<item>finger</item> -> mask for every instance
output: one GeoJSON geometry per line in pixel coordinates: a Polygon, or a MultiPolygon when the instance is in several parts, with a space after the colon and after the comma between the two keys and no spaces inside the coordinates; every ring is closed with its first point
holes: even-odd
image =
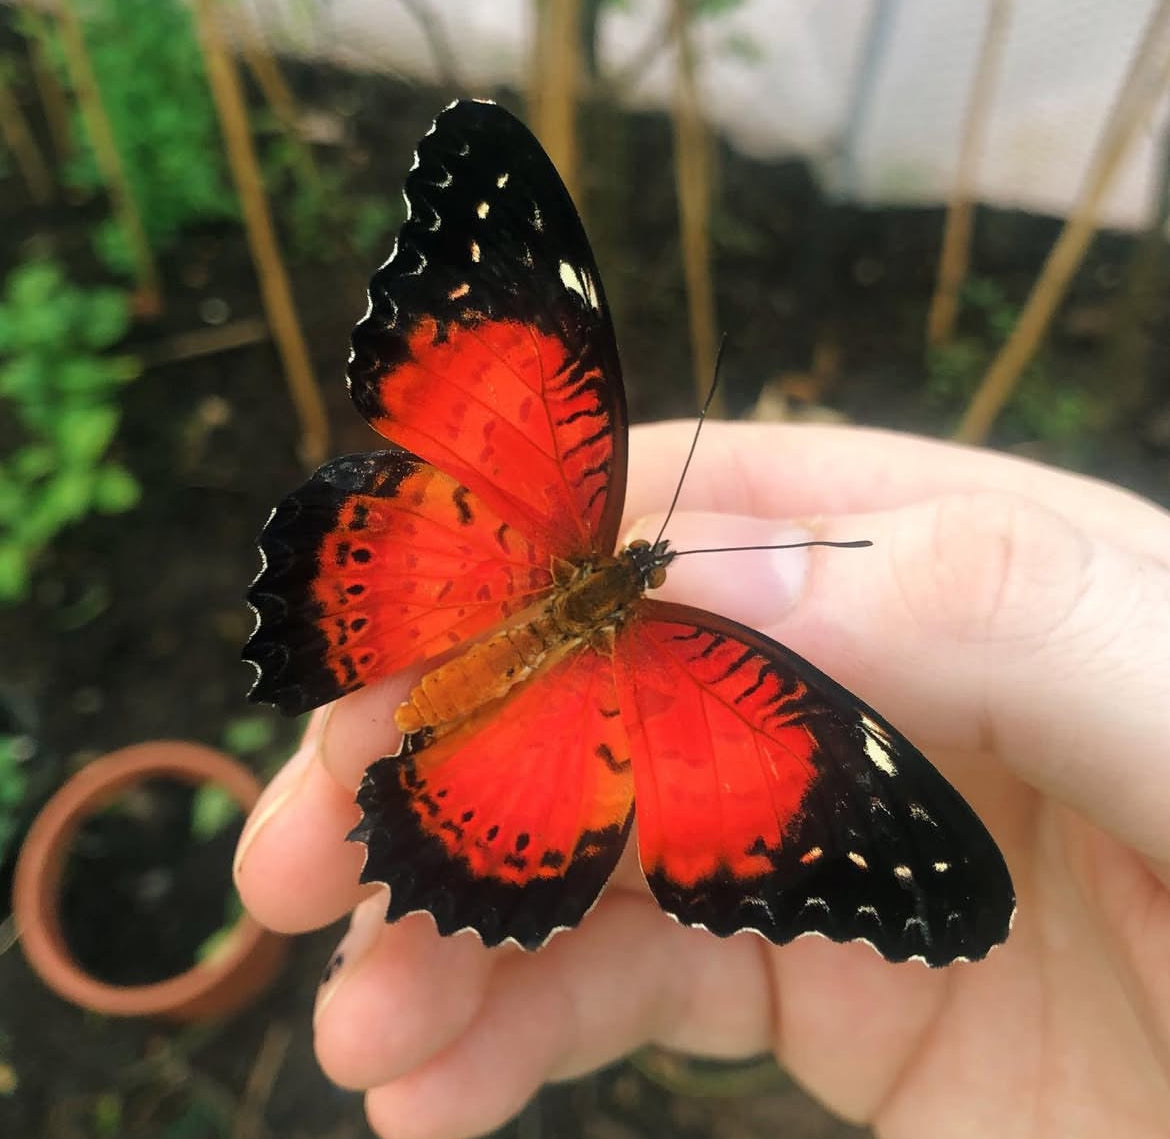
{"type": "Polygon", "coordinates": [[[366,848],[343,840],[361,817],[354,798],[363,770],[376,759],[395,750],[399,737],[391,718],[409,685],[408,678],[401,677],[375,684],[316,713],[300,749],[268,786],[242,832],[235,863],[235,884],[246,907],[264,926],[284,932],[301,932],[332,923],[350,910],[370,889],[357,883],[366,848]]]}
{"type": "MultiPolygon", "coordinates": [[[[877,429],[828,425],[713,423],[706,424],[679,502],[683,509],[774,518],[867,512],[904,506],[943,495],[984,490],[1014,493],[1057,512],[1120,547],[1156,557],[1170,565],[1170,515],[1148,501],[1108,483],[999,453],[877,429]]],[[[632,431],[626,519],[664,509],[674,493],[693,434],[693,423],[677,422],[638,427],[632,431]]]]}
{"type": "Polygon", "coordinates": [[[314,1011],[315,1046],[322,1069],[337,1085],[361,1090],[385,1083],[425,1063],[456,1039],[470,1024],[483,1003],[488,977],[501,953],[486,950],[472,934],[440,938],[429,915],[412,915],[392,925],[385,925],[386,890],[382,889],[355,909],[349,930],[331,959],[314,1011]]]}
{"type": "MultiPolygon", "coordinates": [[[[677,560],[661,595],[723,613],[775,636],[876,707],[920,746],[994,751],[1029,783],[1071,804],[1152,858],[1170,857],[1170,766],[1165,755],[1167,680],[1170,675],[1170,572],[1160,564],[1080,532],[1061,516],[1017,496],[985,493],[955,495],[874,515],[826,519],[814,528],[817,539],[870,536],[875,548],[861,551],[815,550],[703,555],[677,560]]],[[[692,515],[677,517],[673,530],[682,545],[753,543],[791,538],[791,530],[757,520],[692,515]]]]}
{"type": "Polygon", "coordinates": [[[754,935],[717,943],[704,932],[684,929],[667,920],[648,899],[615,891],[571,934],[556,937],[539,955],[517,954],[501,962],[492,975],[481,1011],[465,1033],[429,1063],[369,1093],[366,1110],[376,1132],[399,1139],[450,1139],[487,1133],[515,1115],[543,1082],[592,1070],[652,1039],[664,1038],[712,1055],[744,1056],[772,1046],[771,1008],[762,945],[754,935]]]}

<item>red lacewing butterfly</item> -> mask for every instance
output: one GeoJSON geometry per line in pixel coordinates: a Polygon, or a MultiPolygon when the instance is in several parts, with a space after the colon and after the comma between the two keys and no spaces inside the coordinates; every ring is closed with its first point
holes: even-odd
{"type": "Polygon", "coordinates": [[[348,385],[355,405],[392,448],[332,460],[276,508],[259,539],[265,565],[248,593],[259,622],[243,654],[259,671],[251,696],[296,715],[421,661],[440,657],[395,715],[404,736],[399,750],[369,767],[357,797],[364,816],[350,836],[368,847],[361,881],[389,884],[388,920],[427,910],[443,935],[473,928],[487,946],[510,940],[534,950],[559,929],[576,926],[595,903],[625,846],[636,811],[638,852],[649,889],[668,915],[721,936],[750,929],[779,944],[813,931],[838,941],[864,939],[892,962],[917,957],[934,966],[980,957],[1006,937],[1014,910],[1013,887],[1001,853],[973,811],[915,747],[865,704],[786,647],[727,618],[643,595],[661,584],[674,554],[666,541],[635,543],[615,554],[627,473],[627,411],[614,333],[594,257],[572,200],[540,144],[516,118],[493,103],[466,101],[447,107],[421,142],[404,187],[409,212],[391,257],[371,279],[368,312],[354,330],[348,385]]]}

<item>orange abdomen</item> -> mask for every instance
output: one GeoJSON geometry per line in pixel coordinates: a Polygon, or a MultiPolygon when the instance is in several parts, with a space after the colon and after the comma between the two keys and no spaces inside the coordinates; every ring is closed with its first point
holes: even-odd
{"type": "Polygon", "coordinates": [[[543,659],[556,636],[556,631],[547,620],[539,618],[532,622],[502,631],[486,641],[472,645],[456,658],[426,674],[395,713],[396,725],[405,733],[454,722],[494,699],[501,697],[532,672],[543,659]]]}

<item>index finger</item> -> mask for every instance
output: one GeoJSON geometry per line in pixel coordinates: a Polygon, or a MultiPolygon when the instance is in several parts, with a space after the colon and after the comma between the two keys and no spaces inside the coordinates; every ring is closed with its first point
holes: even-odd
{"type": "MultiPolygon", "coordinates": [[[[779,519],[872,512],[899,508],[945,495],[982,491],[1007,491],[1057,513],[1123,549],[1170,563],[1170,531],[1166,512],[1136,494],[1100,480],[1014,456],[876,428],[834,425],[709,422],[705,426],[680,498],[679,509],[779,519]]],[[[634,427],[631,436],[626,520],[662,511],[673,496],[694,432],[693,420],[634,427]]]]}

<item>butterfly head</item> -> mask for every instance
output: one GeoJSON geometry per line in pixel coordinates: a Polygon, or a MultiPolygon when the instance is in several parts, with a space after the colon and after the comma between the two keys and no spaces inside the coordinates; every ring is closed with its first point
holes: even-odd
{"type": "Polygon", "coordinates": [[[675,551],[671,550],[667,540],[661,539],[652,544],[644,539],[637,539],[630,543],[623,554],[623,559],[627,559],[640,578],[643,589],[655,589],[663,585],[666,579],[666,568],[675,557],[675,551]]]}

